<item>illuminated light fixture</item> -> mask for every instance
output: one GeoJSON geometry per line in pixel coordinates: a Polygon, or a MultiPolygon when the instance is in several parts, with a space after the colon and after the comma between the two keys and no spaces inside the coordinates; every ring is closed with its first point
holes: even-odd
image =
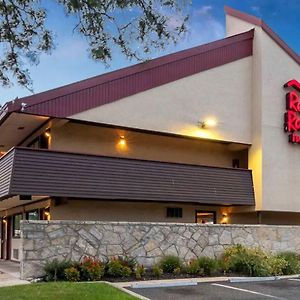
{"type": "Polygon", "coordinates": [[[44,214],[46,218],[47,221],[48,219],[48,222],[51,218],[50,212],[49,211],[45,211],[44,214]]]}
{"type": "Polygon", "coordinates": [[[47,131],[44,133],[47,138],[50,138],[51,136],[49,129],[48,131],[47,131]]]}
{"type": "Polygon", "coordinates": [[[202,128],[203,129],[215,127],[217,125],[217,121],[214,119],[208,119],[204,121],[199,121],[198,124],[198,126],[202,128]]]}
{"type": "Polygon", "coordinates": [[[2,221],[4,223],[2,224],[7,224],[7,221],[5,216],[2,221]]]}
{"type": "Polygon", "coordinates": [[[126,144],[125,136],[120,136],[120,138],[119,145],[123,146],[127,145],[126,144]]]}
{"type": "Polygon", "coordinates": [[[222,216],[222,222],[220,223],[224,224],[227,224],[228,220],[228,218],[227,213],[223,213],[222,216]]]}

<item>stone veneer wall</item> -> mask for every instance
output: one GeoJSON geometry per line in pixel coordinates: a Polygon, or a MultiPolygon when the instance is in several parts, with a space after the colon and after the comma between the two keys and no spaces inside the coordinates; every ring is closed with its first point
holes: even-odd
{"type": "Polygon", "coordinates": [[[142,265],[151,266],[163,256],[169,254],[176,255],[186,260],[199,256],[217,257],[231,244],[241,244],[251,247],[259,246],[268,251],[274,252],[288,250],[300,252],[300,226],[239,225],[212,225],[169,223],[142,223],[75,221],[23,221],[21,225],[22,239],[22,246],[21,277],[25,279],[42,276],[44,263],[55,258],[60,260],[64,259],[79,260],[85,255],[97,257],[103,259],[111,256],[124,255],[135,257],[142,265]]]}

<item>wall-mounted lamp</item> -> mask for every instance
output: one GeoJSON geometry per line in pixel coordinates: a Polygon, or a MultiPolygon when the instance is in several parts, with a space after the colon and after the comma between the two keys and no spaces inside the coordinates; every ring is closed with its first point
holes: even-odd
{"type": "Polygon", "coordinates": [[[44,213],[45,219],[49,221],[51,219],[50,208],[51,207],[47,207],[44,209],[44,213]]]}
{"type": "Polygon", "coordinates": [[[50,138],[51,137],[50,130],[46,130],[48,131],[45,131],[44,135],[48,138],[50,138]]]}
{"type": "Polygon", "coordinates": [[[2,220],[3,224],[7,224],[7,220],[6,217],[2,217],[4,218],[2,220]]]}
{"type": "Polygon", "coordinates": [[[217,121],[214,119],[208,119],[204,121],[199,121],[198,124],[199,127],[203,129],[211,128],[216,126],[217,125],[217,121]]]}
{"type": "Polygon", "coordinates": [[[125,146],[126,144],[125,136],[121,135],[123,136],[120,136],[119,146],[120,145],[121,146],[125,146]]]}
{"type": "Polygon", "coordinates": [[[223,224],[227,224],[228,222],[228,217],[227,213],[223,213],[222,215],[222,219],[221,223],[223,224]]]}

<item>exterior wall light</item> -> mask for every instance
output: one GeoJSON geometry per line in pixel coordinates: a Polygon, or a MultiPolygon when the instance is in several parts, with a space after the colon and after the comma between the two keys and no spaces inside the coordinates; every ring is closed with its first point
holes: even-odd
{"type": "Polygon", "coordinates": [[[47,138],[50,138],[51,136],[51,135],[49,130],[48,130],[44,133],[47,138]]]}
{"type": "Polygon", "coordinates": [[[221,223],[223,224],[227,224],[228,222],[228,217],[227,213],[223,213],[222,215],[222,219],[221,223]]]}
{"type": "Polygon", "coordinates": [[[7,224],[7,220],[6,217],[2,217],[4,218],[2,220],[3,224],[7,224]]]}
{"type": "Polygon", "coordinates": [[[47,221],[48,219],[48,222],[51,218],[50,212],[49,211],[45,211],[44,214],[47,221]]]}
{"type": "Polygon", "coordinates": [[[121,146],[125,146],[126,144],[125,136],[120,136],[119,146],[120,145],[121,146]]]}
{"type": "Polygon", "coordinates": [[[216,126],[217,125],[217,121],[214,119],[208,119],[204,121],[199,121],[198,124],[199,127],[203,129],[211,128],[216,126]]]}

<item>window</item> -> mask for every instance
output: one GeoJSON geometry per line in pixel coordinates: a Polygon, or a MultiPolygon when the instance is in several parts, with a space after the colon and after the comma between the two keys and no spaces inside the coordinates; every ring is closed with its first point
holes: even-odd
{"type": "Polygon", "coordinates": [[[182,218],[182,208],[175,207],[177,208],[168,207],[167,210],[167,218],[182,218]]]}
{"type": "Polygon", "coordinates": [[[49,149],[49,137],[45,134],[47,133],[43,133],[43,134],[34,139],[28,146],[28,147],[38,149],[49,149]]]}
{"type": "Polygon", "coordinates": [[[40,219],[39,212],[38,210],[32,210],[34,211],[27,212],[26,215],[26,220],[38,220],[40,219]]]}
{"type": "Polygon", "coordinates": [[[206,211],[208,212],[202,211],[196,211],[196,223],[201,224],[215,224],[216,222],[216,213],[213,211],[206,211]]]}
{"type": "Polygon", "coordinates": [[[20,222],[22,219],[22,214],[18,214],[13,216],[13,238],[20,238],[20,222]]]}
{"type": "Polygon", "coordinates": [[[240,160],[238,159],[233,159],[232,162],[232,167],[235,168],[240,168],[240,160]]]}

